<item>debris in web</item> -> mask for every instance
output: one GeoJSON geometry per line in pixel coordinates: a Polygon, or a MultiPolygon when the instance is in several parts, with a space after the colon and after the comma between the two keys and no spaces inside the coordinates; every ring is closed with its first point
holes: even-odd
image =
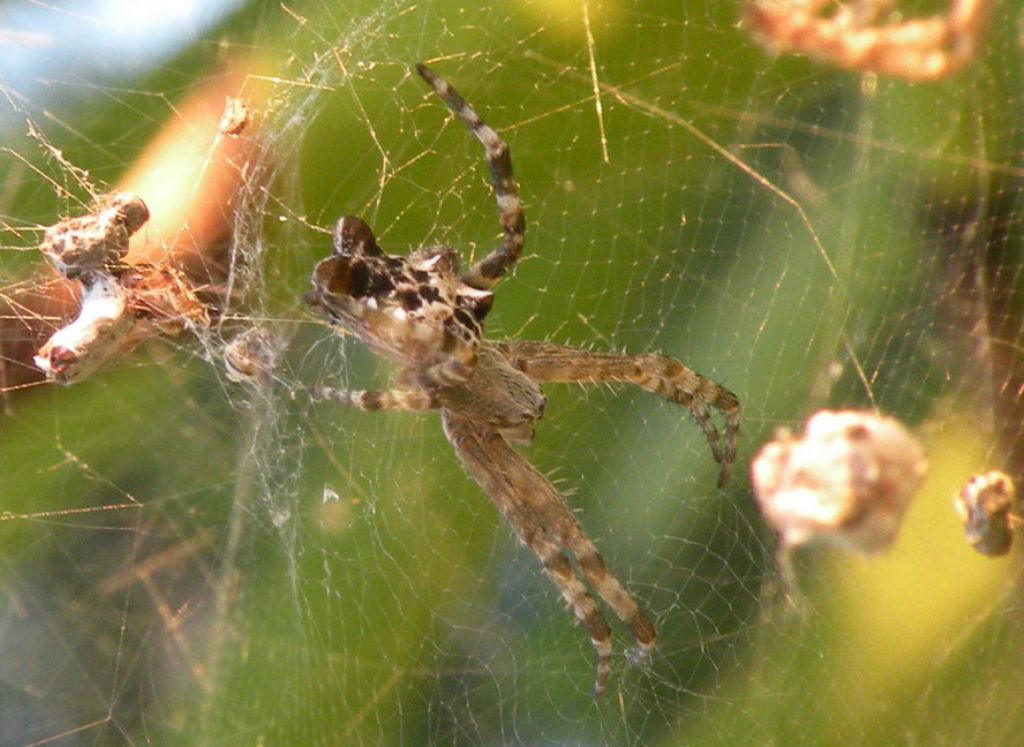
{"type": "Polygon", "coordinates": [[[150,218],[149,209],[142,200],[128,192],[118,192],[101,200],[97,210],[87,215],[63,220],[47,229],[40,250],[58,272],[67,279],[74,280],[96,273],[109,273],[128,253],[130,239],[150,218]]]}
{"type": "Polygon", "coordinates": [[[954,499],[954,508],[964,525],[967,542],[981,554],[993,557],[1008,555],[1012,545],[1014,528],[1024,521],[1016,512],[1017,506],[1016,488],[1012,479],[1002,471],[994,470],[972,476],[954,499]]]}
{"type": "Polygon", "coordinates": [[[991,0],[952,0],[947,14],[921,18],[903,18],[890,0],[862,0],[850,3],[834,3],[827,0],[752,0],[746,7],[746,21],[763,44],[774,52],[802,54],[849,70],[890,76],[917,82],[938,80],[961,70],[973,60],[987,24],[991,0]]]}
{"type": "Polygon", "coordinates": [[[226,98],[224,111],[218,125],[218,131],[222,134],[232,137],[238,137],[249,127],[252,117],[252,111],[245,99],[230,96],[226,98]]]}
{"type": "Polygon", "coordinates": [[[871,553],[887,548],[895,539],[908,506],[927,469],[923,451],[917,439],[898,421],[866,411],[820,411],[808,419],[803,436],[798,437],[784,429],[760,450],[750,469],[756,499],[766,520],[779,533],[784,549],[815,542],[829,543],[852,551],[871,553]]]}
{"type": "Polygon", "coordinates": [[[210,322],[208,309],[198,298],[185,275],[168,262],[156,264],[127,264],[123,261],[128,252],[130,239],[150,217],[148,208],[142,199],[129,192],[118,192],[100,200],[96,210],[88,215],[63,220],[47,229],[40,250],[60,275],[81,285],[81,304],[77,318],[53,334],[34,356],[34,362],[52,382],[69,384],[87,377],[115,355],[125,351],[150,334],[177,335],[186,329],[205,328],[210,322]]]}
{"type": "Polygon", "coordinates": [[[273,374],[281,346],[270,330],[262,326],[254,326],[240,333],[224,346],[223,354],[227,378],[237,383],[248,383],[260,388],[269,387],[273,380],[273,374]]]}

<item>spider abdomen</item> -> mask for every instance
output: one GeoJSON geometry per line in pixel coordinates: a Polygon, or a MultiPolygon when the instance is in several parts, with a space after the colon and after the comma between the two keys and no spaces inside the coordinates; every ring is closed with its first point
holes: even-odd
{"type": "Polygon", "coordinates": [[[498,350],[484,343],[477,351],[477,360],[471,376],[467,381],[443,387],[436,393],[443,408],[457,412],[463,417],[502,431],[507,431],[511,441],[519,443],[531,441],[533,424],[542,417],[546,399],[541,387],[522,372],[514,368],[498,350]]]}
{"type": "Polygon", "coordinates": [[[475,361],[475,351],[482,333],[482,322],[493,302],[493,293],[465,285],[458,276],[459,264],[457,253],[449,247],[433,246],[415,251],[404,257],[385,254],[378,246],[370,228],[358,218],[346,217],[339,221],[334,234],[335,252],[318,263],[313,274],[313,290],[306,295],[306,302],[321,310],[333,322],[352,332],[377,352],[410,367],[424,369],[439,365],[467,373],[475,361]]]}

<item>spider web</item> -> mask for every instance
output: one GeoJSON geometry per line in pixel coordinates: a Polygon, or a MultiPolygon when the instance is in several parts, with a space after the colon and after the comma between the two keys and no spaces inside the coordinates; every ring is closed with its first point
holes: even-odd
{"type": "MultiPolygon", "coordinates": [[[[642,744],[1015,743],[1022,727],[1019,563],[972,555],[949,503],[970,474],[993,467],[1021,476],[1020,327],[1022,152],[1019,3],[999,5],[980,60],[950,81],[913,86],[765,53],[738,24],[738,4],[530,2],[475,9],[455,3],[334,3],[249,3],[218,24],[181,32],[177,54],[128,72],[69,66],[30,81],[3,71],[0,287],[8,300],[46,292],[39,231],[119,184],[164,125],[194,129],[184,102],[206,90],[246,97],[255,116],[223,170],[236,193],[217,202],[198,187],[214,156],[173,175],[184,198],[232,223],[231,246],[198,259],[229,270],[220,318],[207,332],[147,343],[74,387],[7,387],[0,456],[0,744],[642,744]],[[360,413],[306,399],[310,386],[384,387],[394,370],[315,320],[300,299],[339,214],[362,215],[390,253],[446,242],[468,260],[490,251],[501,233],[480,147],[409,70],[422,59],[450,81],[509,142],[528,217],[527,253],[499,288],[487,335],[674,356],[736,392],[745,408],[739,463],[725,490],[699,428],[681,412],[638,390],[549,386],[547,413],[526,456],[563,488],[609,565],[658,625],[658,649],[649,667],[627,668],[628,632],[615,627],[616,661],[608,693],[593,699],[594,652],[536,563],[457,464],[434,415],[360,413]],[[752,502],[745,468],[760,443],[821,407],[875,407],[910,424],[926,443],[931,470],[893,550],[869,560],[814,548],[794,555],[800,601],[790,602],[776,566],[775,543],[752,502]],[[270,330],[281,349],[270,388],[230,382],[222,362],[224,343],[255,325],[270,330]]],[[[102,27],[98,14],[42,7],[43,19],[102,27]]],[[[24,344],[28,319],[53,330],[61,319],[8,306],[24,344]]],[[[28,48],[38,36],[10,34],[0,42],[28,48]]]]}

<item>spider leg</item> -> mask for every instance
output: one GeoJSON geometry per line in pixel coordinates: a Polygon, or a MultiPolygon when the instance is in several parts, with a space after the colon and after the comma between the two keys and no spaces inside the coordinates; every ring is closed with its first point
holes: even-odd
{"type": "Polygon", "coordinates": [[[642,661],[654,647],[656,636],[654,627],[640,611],[633,597],[608,570],[596,547],[583,530],[556,488],[518,453],[495,431],[477,426],[447,410],[443,414],[445,432],[467,471],[488,495],[519,537],[540,559],[546,571],[579,620],[589,632],[598,655],[595,695],[603,691],[610,671],[611,633],[603,616],[586,589],[573,572],[571,564],[558,545],[567,548],[576,558],[581,572],[594,590],[630,629],[637,642],[637,651],[632,658],[633,663],[642,661]]]}
{"type": "Polygon", "coordinates": [[[740,418],[740,405],[735,393],[702,376],[675,359],[659,355],[632,356],[594,353],[576,348],[545,343],[509,341],[498,345],[513,365],[537,381],[591,384],[606,382],[628,382],[687,409],[701,426],[716,462],[721,465],[718,483],[720,487],[726,483],[736,458],[740,418]],[[708,407],[720,410],[725,420],[724,447],[708,407]]]}
{"type": "Polygon", "coordinates": [[[432,394],[420,389],[358,390],[350,390],[319,386],[309,389],[310,397],[315,400],[333,401],[368,411],[390,410],[401,411],[424,411],[438,409],[440,405],[432,394]]]}
{"type": "Polygon", "coordinates": [[[447,360],[424,368],[408,367],[399,374],[397,382],[400,388],[407,389],[429,389],[457,385],[466,381],[472,376],[477,360],[477,352],[468,346],[461,353],[463,360],[453,356],[447,360]]]}
{"type": "Polygon", "coordinates": [[[462,283],[484,291],[491,289],[501,277],[511,269],[521,254],[525,237],[525,216],[519,199],[508,146],[495,131],[483,121],[454,88],[425,65],[421,63],[416,66],[417,72],[484,146],[486,157],[492,176],[492,183],[499,211],[499,217],[504,233],[504,240],[500,247],[486,257],[472,265],[461,277],[462,283]]]}

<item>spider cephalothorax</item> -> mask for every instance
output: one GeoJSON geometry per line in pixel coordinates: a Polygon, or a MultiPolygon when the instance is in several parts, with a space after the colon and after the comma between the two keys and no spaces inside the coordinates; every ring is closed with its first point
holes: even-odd
{"type": "Polygon", "coordinates": [[[482,323],[493,303],[492,287],[517,261],[523,246],[525,223],[507,145],[466,103],[457,92],[422,64],[416,70],[484,145],[505,238],[498,248],[460,274],[457,252],[447,247],[427,247],[401,258],[383,253],[369,228],[360,218],[342,217],[334,233],[334,254],[316,264],[306,301],[334,323],[351,331],[372,349],[404,366],[395,388],[386,390],[345,390],[321,387],[311,391],[314,398],[332,400],[367,410],[440,410],[445,433],[467,472],[479,483],[520,539],[537,555],[548,575],[590,635],[599,656],[595,692],[603,691],[611,669],[611,632],[590,591],[600,597],[630,630],[638,646],[632,660],[642,661],[654,647],[656,632],[633,598],[610,571],[564,499],[554,485],[509,445],[530,443],[546,402],[538,382],[630,383],[688,409],[702,427],[716,461],[722,466],[718,483],[723,484],[736,457],[740,405],[734,394],[671,358],[658,355],[624,356],[549,344],[515,341],[492,343],[482,339],[482,323]],[[721,410],[725,421],[724,444],[709,408],[721,410]],[[574,557],[581,581],[568,556],[574,557]]]}

